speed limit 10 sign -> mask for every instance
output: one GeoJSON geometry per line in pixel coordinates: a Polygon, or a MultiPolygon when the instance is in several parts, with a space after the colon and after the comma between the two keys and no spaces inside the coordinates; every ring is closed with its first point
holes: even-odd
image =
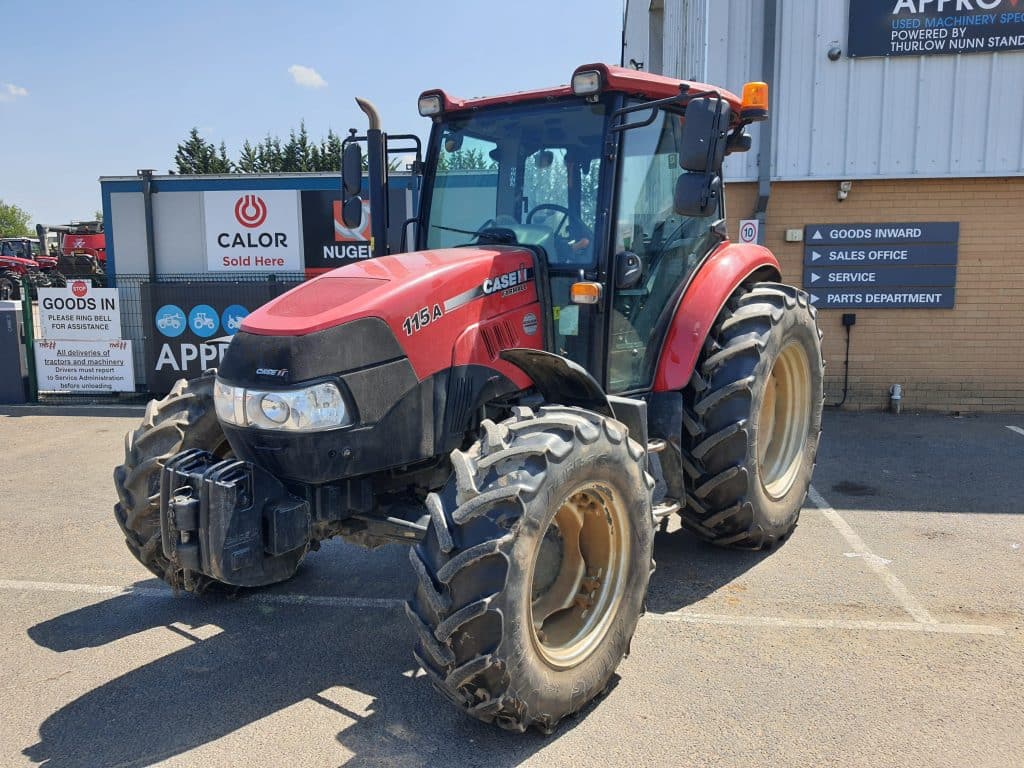
{"type": "Polygon", "coordinates": [[[740,220],[739,233],[739,241],[742,243],[751,243],[756,244],[759,240],[759,234],[760,222],[755,219],[740,220]]]}

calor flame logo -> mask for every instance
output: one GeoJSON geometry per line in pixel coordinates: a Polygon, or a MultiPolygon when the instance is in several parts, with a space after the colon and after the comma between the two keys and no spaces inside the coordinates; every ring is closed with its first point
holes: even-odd
{"type": "Polygon", "coordinates": [[[239,198],[236,203],[234,209],[234,213],[237,220],[241,225],[250,228],[255,228],[261,226],[265,221],[267,217],[267,207],[263,199],[256,195],[252,194],[246,194],[239,198]]]}

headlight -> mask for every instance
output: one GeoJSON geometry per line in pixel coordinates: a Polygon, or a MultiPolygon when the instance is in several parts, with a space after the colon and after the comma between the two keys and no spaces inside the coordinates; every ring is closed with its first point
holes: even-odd
{"type": "Polygon", "coordinates": [[[237,426],[283,431],[312,432],[336,428],[351,423],[351,417],[337,385],[327,382],[296,390],[270,390],[248,389],[227,384],[218,379],[215,384],[214,393],[215,406],[218,417],[222,422],[237,426]]]}

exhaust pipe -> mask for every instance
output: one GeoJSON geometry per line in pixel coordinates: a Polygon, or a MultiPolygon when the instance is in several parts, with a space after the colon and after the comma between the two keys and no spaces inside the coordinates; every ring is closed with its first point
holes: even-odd
{"type": "Polygon", "coordinates": [[[388,224],[389,220],[387,178],[387,144],[386,135],[382,133],[380,116],[376,107],[368,100],[356,97],[356,103],[367,116],[369,123],[367,134],[367,164],[369,199],[371,216],[371,234],[372,238],[371,249],[374,256],[386,255],[389,251],[387,241],[388,224]]]}

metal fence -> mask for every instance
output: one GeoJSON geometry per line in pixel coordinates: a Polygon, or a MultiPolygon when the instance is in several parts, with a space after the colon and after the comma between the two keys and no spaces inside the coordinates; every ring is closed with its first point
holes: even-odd
{"type": "MultiPolygon", "coordinates": [[[[152,279],[148,274],[118,274],[116,278],[121,316],[122,337],[132,341],[133,363],[137,393],[89,394],[50,393],[39,392],[39,401],[51,404],[71,404],[117,402],[143,402],[150,397],[147,387],[145,351],[147,339],[147,329],[151,325],[144,316],[142,297],[142,286],[146,283],[224,283],[226,287],[248,283],[260,283],[279,284],[282,293],[307,278],[303,272],[283,273],[221,274],[213,273],[184,273],[160,275],[152,279]]],[[[95,287],[101,287],[99,281],[94,281],[95,287]]],[[[77,279],[90,279],[87,275],[77,279]]]]}

